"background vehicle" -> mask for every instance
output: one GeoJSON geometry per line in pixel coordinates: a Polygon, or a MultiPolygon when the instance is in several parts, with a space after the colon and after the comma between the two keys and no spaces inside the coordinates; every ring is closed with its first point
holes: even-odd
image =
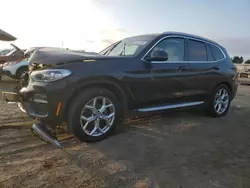
{"type": "Polygon", "coordinates": [[[239,71],[239,77],[246,78],[250,78],[250,69],[246,69],[239,71]]]}
{"type": "Polygon", "coordinates": [[[6,56],[10,57],[11,59],[11,61],[6,62],[3,64],[1,74],[4,75],[8,76],[15,79],[20,79],[22,73],[26,70],[27,70],[28,65],[27,67],[28,62],[24,60],[22,60],[24,57],[24,51],[19,48],[13,44],[10,45],[14,47],[13,48],[6,56]]]}
{"type": "Polygon", "coordinates": [[[11,49],[4,49],[0,51],[0,55],[6,55],[11,52],[11,49]]]}
{"type": "MultiPolygon", "coordinates": [[[[20,61],[16,61],[8,62],[4,63],[2,70],[2,74],[10,77],[14,79],[16,79],[20,80],[22,75],[29,70],[28,69],[29,64],[28,59],[33,52],[38,49],[43,48],[41,47],[33,47],[28,49],[25,51],[23,51],[22,50],[24,59],[20,61]]],[[[13,49],[12,53],[16,53],[16,49],[17,47],[15,45],[14,51],[13,49]]]]}
{"type": "Polygon", "coordinates": [[[204,107],[208,113],[214,117],[226,116],[231,102],[234,98],[237,90],[237,71],[225,48],[211,40],[193,35],[175,32],[167,32],[160,34],[141,35],[124,39],[110,46],[98,54],[63,50],[54,51],[42,49],[35,51],[29,60],[30,65],[35,68],[31,72],[28,85],[20,90],[19,94],[2,92],[6,100],[20,101],[21,96],[20,108],[27,112],[32,117],[38,119],[31,129],[40,137],[60,147],[55,135],[55,127],[63,122],[67,122],[68,128],[78,139],[85,141],[97,141],[103,139],[111,133],[119,123],[120,119],[132,112],[141,113],[190,107],[204,107]]]}
{"type": "MultiPolygon", "coordinates": [[[[23,58],[21,54],[21,57],[20,57],[18,52],[17,56],[15,53],[10,53],[6,55],[0,55],[0,82],[1,80],[2,68],[3,68],[2,64],[9,61],[19,60],[23,58]]],[[[15,41],[16,39],[15,37],[6,32],[1,29],[0,30],[0,41],[15,41]]],[[[16,50],[17,52],[17,49],[16,50]]]]}

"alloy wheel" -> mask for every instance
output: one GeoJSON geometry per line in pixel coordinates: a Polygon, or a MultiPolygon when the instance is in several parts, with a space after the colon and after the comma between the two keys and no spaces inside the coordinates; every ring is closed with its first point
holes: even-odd
{"type": "Polygon", "coordinates": [[[81,127],[82,129],[87,135],[92,136],[100,136],[105,134],[112,126],[115,119],[115,109],[114,105],[111,100],[106,97],[100,96],[98,96],[89,101],[83,108],[81,112],[80,121],[81,127]]]}
{"type": "Polygon", "coordinates": [[[227,110],[229,103],[229,95],[228,91],[224,88],[222,88],[218,90],[215,96],[214,101],[214,108],[217,114],[221,114],[225,112],[227,110]]]}

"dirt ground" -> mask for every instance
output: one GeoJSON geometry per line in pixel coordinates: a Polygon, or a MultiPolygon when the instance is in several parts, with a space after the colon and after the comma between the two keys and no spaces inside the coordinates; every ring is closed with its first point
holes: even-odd
{"type": "Polygon", "coordinates": [[[87,188],[112,187],[130,188],[134,187],[139,188],[211,188],[215,187],[224,188],[250,188],[250,86],[240,86],[236,98],[233,102],[227,116],[220,118],[207,117],[202,112],[181,112],[127,120],[117,134],[101,142],[88,144],[80,142],[73,138],[62,137],[63,150],[57,149],[50,145],[42,142],[32,135],[26,126],[21,124],[24,118],[15,105],[7,105],[0,100],[0,187],[25,187],[29,188],[34,187],[87,188]],[[7,125],[10,116],[16,119],[16,125],[7,125]]]}

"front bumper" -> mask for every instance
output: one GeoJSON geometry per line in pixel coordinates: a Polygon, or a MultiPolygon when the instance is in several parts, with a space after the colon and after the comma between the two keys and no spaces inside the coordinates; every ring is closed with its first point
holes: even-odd
{"type": "Polygon", "coordinates": [[[60,144],[57,139],[56,134],[56,127],[61,124],[64,120],[64,111],[66,108],[66,102],[69,96],[70,91],[67,87],[67,82],[62,81],[55,83],[51,84],[47,83],[30,83],[26,88],[22,88],[19,93],[11,92],[2,92],[2,97],[4,101],[11,102],[16,102],[21,110],[26,113],[35,120],[34,124],[31,127],[31,131],[37,136],[44,141],[48,142],[57,147],[61,148],[60,144]]]}
{"type": "Polygon", "coordinates": [[[32,133],[43,141],[46,142],[50,143],[54,146],[60,148],[62,148],[57,138],[55,128],[50,126],[40,118],[44,118],[44,117],[36,113],[33,109],[29,103],[25,102],[22,101],[22,96],[20,96],[20,94],[12,92],[2,92],[2,96],[5,101],[12,102],[17,102],[18,106],[21,110],[23,112],[33,117],[36,117],[36,119],[33,124],[30,128],[32,133]]]}
{"type": "Polygon", "coordinates": [[[26,88],[22,88],[19,93],[7,92],[2,92],[3,99],[6,101],[15,102],[19,102],[22,107],[30,117],[35,118],[39,118],[51,124],[60,124],[66,119],[64,115],[66,110],[67,102],[73,90],[68,87],[68,82],[64,80],[55,82],[51,83],[47,83],[31,82],[29,84],[26,88]]]}

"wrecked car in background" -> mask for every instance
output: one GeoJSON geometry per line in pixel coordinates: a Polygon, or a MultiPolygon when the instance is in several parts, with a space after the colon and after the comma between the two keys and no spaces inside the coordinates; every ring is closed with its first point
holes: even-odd
{"type": "MultiPolygon", "coordinates": [[[[1,77],[2,73],[3,65],[5,62],[19,60],[23,58],[23,54],[21,53],[20,55],[20,50],[18,53],[16,48],[15,51],[8,53],[9,54],[0,55],[0,80],[1,82],[1,77]]],[[[15,37],[6,32],[1,29],[0,30],[0,41],[15,41],[16,39],[15,37]]]]}
{"type": "Polygon", "coordinates": [[[61,147],[56,134],[56,127],[66,122],[68,129],[81,141],[95,141],[102,140],[113,132],[121,119],[133,112],[141,113],[190,107],[203,107],[208,114],[214,117],[220,117],[227,114],[230,104],[236,94],[238,84],[236,68],[232,62],[225,48],[215,42],[205,38],[189,34],[174,32],[165,32],[160,34],[141,35],[127,38],[113,44],[99,53],[77,52],[63,49],[53,50],[44,48],[35,51],[29,59],[28,86],[21,88],[19,92],[2,92],[3,98],[8,101],[18,102],[20,109],[36,120],[31,128],[32,132],[43,140],[51,143],[57,147],[61,147]]]}
{"type": "Polygon", "coordinates": [[[20,79],[23,72],[27,71],[28,67],[28,62],[23,58],[25,58],[25,54],[24,50],[22,50],[13,44],[10,45],[13,47],[13,48],[10,53],[5,56],[7,56],[11,57],[11,59],[10,61],[6,61],[2,66],[1,72],[0,74],[3,76],[7,76],[14,79],[20,79]]]}

